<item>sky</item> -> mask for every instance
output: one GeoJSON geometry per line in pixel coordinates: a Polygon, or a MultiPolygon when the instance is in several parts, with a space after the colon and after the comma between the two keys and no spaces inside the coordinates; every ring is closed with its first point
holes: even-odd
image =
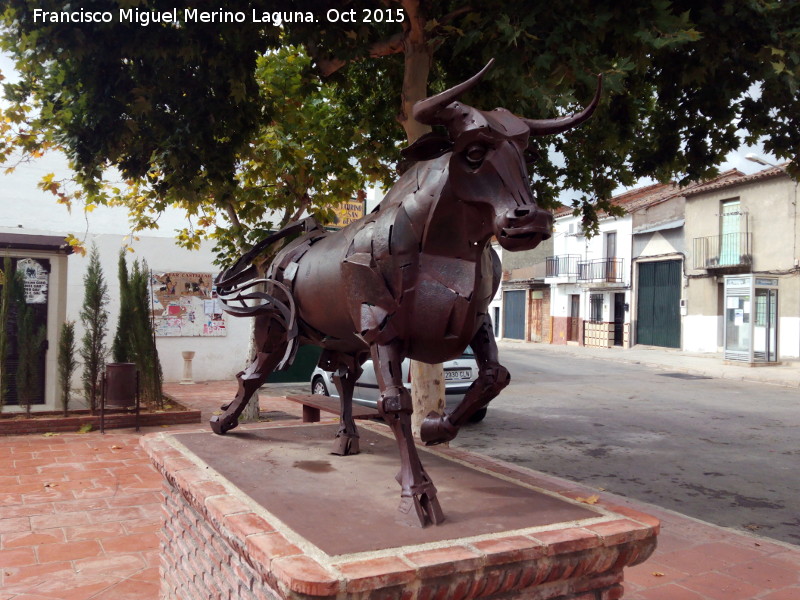
{"type": "MultiPolygon", "coordinates": [[[[0,227],[20,228],[29,232],[40,231],[60,231],[73,234],[80,239],[86,230],[94,234],[107,233],[119,233],[125,229],[119,225],[127,222],[127,214],[123,208],[99,207],[88,215],[77,206],[70,212],[65,206],[57,204],[55,196],[37,188],[37,182],[45,175],[52,172],[56,174],[56,179],[68,178],[69,171],[66,161],[62,156],[52,153],[31,163],[18,165],[13,174],[3,175],[4,166],[0,165],[0,227]]],[[[744,158],[749,153],[754,153],[773,163],[777,162],[776,158],[765,153],[762,147],[742,147],[739,151],[729,154],[725,163],[720,166],[721,171],[735,168],[747,174],[766,168],[744,158]]],[[[187,219],[178,210],[168,212],[160,219],[158,231],[149,231],[147,235],[173,236],[175,231],[187,226],[187,219]]],[[[0,70],[8,81],[13,81],[15,74],[12,60],[6,55],[0,53],[0,70]]],[[[653,182],[642,179],[635,187],[653,182]]],[[[618,188],[617,193],[623,192],[625,188],[618,188]]]]}

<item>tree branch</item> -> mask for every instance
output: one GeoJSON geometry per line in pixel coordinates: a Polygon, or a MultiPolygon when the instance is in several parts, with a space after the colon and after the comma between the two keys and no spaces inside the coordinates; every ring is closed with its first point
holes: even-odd
{"type": "MultiPolygon", "coordinates": [[[[360,60],[365,57],[375,58],[402,53],[404,49],[403,43],[405,32],[401,31],[387,38],[378,41],[370,45],[364,55],[353,60],[360,60]]],[[[326,78],[346,65],[348,61],[334,57],[330,58],[325,58],[320,55],[317,46],[307,46],[310,55],[313,59],[322,75],[326,78]]]]}
{"type": "MultiPolygon", "coordinates": [[[[295,212],[288,218],[290,220],[284,221],[283,225],[293,222],[298,220],[306,210],[310,204],[311,199],[307,192],[297,206],[295,212]]],[[[289,215],[288,208],[287,210],[287,216],[289,215]]]]}
{"type": "Polygon", "coordinates": [[[240,228],[241,224],[232,202],[227,201],[224,206],[227,214],[231,221],[235,227],[240,228]]]}

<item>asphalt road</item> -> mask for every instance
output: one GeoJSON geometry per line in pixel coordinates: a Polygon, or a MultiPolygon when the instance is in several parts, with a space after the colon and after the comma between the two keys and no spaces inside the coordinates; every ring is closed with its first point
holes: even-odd
{"type": "Polygon", "coordinates": [[[800,545],[800,399],[796,389],[721,379],[702,378],[610,361],[559,355],[537,345],[501,348],[501,361],[512,373],[512,382],[491,405],[483,423],[463,428],[453,445],[663,507],[712,523],[751,532],[800,545]]]}

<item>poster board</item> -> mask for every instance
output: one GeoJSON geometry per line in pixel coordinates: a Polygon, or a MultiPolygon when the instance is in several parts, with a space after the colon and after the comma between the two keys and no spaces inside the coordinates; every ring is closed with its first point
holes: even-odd
{"type": "Polygon", "coordinates": [[[49,274],[47,269],[38,261],[31,258],[21,258],[16,265],[16,270],[22,274],[24,289],[25,300],[27,304],[47,304],[48,281],[49,274]]]}
{"type": "Polygon", "coordinates": [[[227,335],[225,319],[220,302],[217,297],[213,284],[213,273],[185,272],[161,272],[151,274],[151,303],[156,336],[167,337],[219,337],[227,335]]]}

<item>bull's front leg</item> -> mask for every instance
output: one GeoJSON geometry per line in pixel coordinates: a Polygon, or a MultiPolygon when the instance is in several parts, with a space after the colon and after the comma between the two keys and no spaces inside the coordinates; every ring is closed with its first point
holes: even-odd
{"type": "Polygon", "coordinates": [[[450,415],[440,415],[434,412],[428,413],[421,426],[420,437],[428,446],[450,441],[456,437],[461,426],[467,423],[474,413],[483,408],[509,384],[510,376],[507,369],[498,363],[498,351],[489,316],[483,315],[479,328],[470,343],[476,355],[479,369],[479,374],[468,390],[463,399],[450,415]]]}
{"type": "Polygon", "coordinates": [[[401,364],[403,359],[397,343],[383,346],[372,346],[371,351],[381,392],[378,408],[380,414],[393,431],[399,447],[402,468],[396,478],[401,486],[401,500],[398,510],[399,521],[409,525],[424,527],[430,523],[436,525],[445,521],[436,494],[436,488],[423,467],[416,448],[411,428],[412,403],[410,394],[403,384],[401,364]]]}

